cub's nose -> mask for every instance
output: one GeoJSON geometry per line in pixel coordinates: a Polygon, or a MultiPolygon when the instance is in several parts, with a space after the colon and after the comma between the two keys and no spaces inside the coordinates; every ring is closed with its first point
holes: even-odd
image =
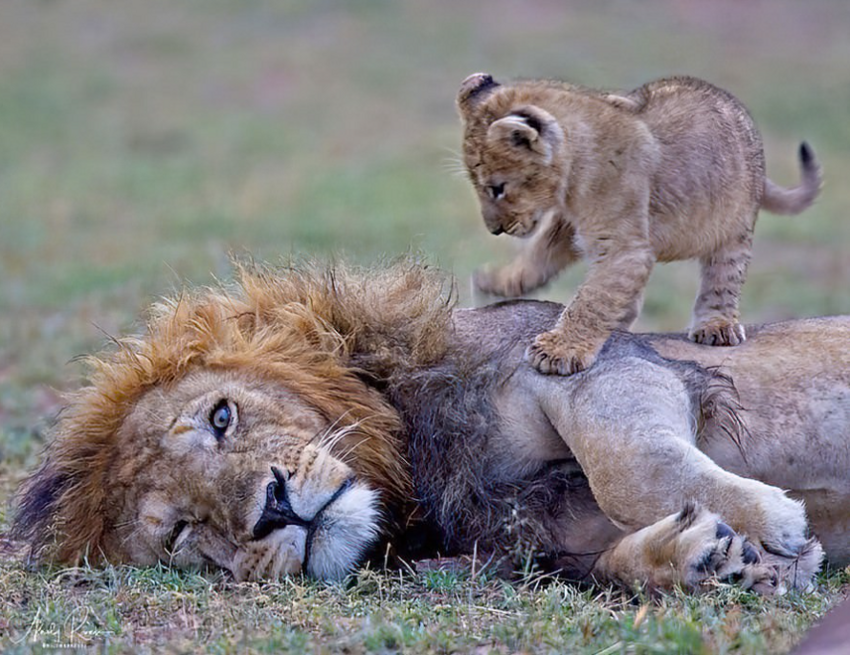
{"type": "Polygon", "coordinates": [[[262,539],[275,530],[291,525],[309,528],[311,522],[296,514],[291,505],[286,485],[286,477],[278,467],[270,467],[275,479],[267,485],[265,504],[261,515],[253,529],[253,538],[257,540],[262,539]]]}
{"type": "Polygon", "coordinates": [[[505,232],[501,225],[497,225],[495,226],[489,226],[489,230],[493,235],[497,235],[497,236],[505,232]]]}

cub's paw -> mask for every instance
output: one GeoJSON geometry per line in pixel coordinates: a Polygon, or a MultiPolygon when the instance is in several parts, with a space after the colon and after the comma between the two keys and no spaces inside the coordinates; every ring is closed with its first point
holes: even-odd
{"type": "Polygon", "coordinates": [[[550,331],[538,335],[527,350],[526,357],[533,367],[543,374],[568,376],[587,369],[595,362],[598,352],[598,348],[583,348],[570,343],[559,331],[550,331]]]}
{"type": "Polygon", "coordinates": [[[481,292],[507,298],[520,297],[540,287],[542,284],[524,270],[518,270],[513,267],[509,266],[495,269],[479,269],[473,273],[473,286],[481,292]]]}
{"type": "Polygon", "coordinates": [[[689,338],[696,343],[714,346],[735,346],[744,342],[746,338],[744,327],[736,321],[720,318],[714,318],[704,323],[696,325],[689,331],[689,338]]]}

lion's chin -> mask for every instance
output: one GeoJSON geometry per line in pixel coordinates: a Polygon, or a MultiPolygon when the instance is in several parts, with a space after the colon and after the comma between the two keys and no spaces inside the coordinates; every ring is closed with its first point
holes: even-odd
{"type": "Polygon", "coordinates": [[[318,525],[313,528],[291,525],[276,530],[262,539],[247,543],[237,551],[229,568],[237,581],[254,580],[274,580],[291,575],[304,574],[317,579],[332,581],[342,579],[360,563],[379,535],[380,514],[378,493],[364,485],[356,483],[324,510],[318,525]]]}
{"type": "Polygon", "coordinates": [[[356,484],[324,512],[321,525],[315,531],[310,548],[305,572],[312,577],[327,580],[341,579],[361,563],[366,552],[374,543],[379,535],[380,512],[378,508],[378,494],[367,487],[356,484]]]}

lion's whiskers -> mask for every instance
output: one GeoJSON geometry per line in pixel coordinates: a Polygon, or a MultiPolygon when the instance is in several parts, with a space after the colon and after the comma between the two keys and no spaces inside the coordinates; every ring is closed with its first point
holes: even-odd
{"type": "MultiPolygon", "coordinates": [[[[370,419],[366,417],[338,430],[333,430],[333,425],[328,428],[321,435],[321,439],[318,445],[331,451],[338,445],[340,441],[351,434],[359,431],[361,426],[370,419]]],[[[353,451],[369,439],[365,436],[355,443],[351,444],[343,451],[334,455],[345,462],[353,451]]],[[[342,417],[333,423],[337,424],[342,417]]]]}
{"type": "Polygon", "coordinates": [[[352,452],[358,448],[368,440],[368,437],[364,437],[358,441],[353,443],[344,451],[339,454],[339,458],[343,461],[347,461],[349,456],[352,452]]]}
{"type": "Polygon", "coordinates": [[[121,539],[120,546],[123,548],[130,539],[136,537],[138,532],[137,527],[141,524],[141,520],[137,518],[131,519],[123,523],[116,524],[115,529],[131,527],[134,529],[129,530],[125,536],[121,539]]]}
{"type": "Polygon", "coordinates": [[[358,422],[344,427],[333,432],[326,432],[319,446],[328,450],[331,451],[347,436],[358,430],[360,426],[360,422],[358,422]]]}
{"type": "Polygon", "coordinates": [[[313,444],[318,441],[317,446],[321,447],[325,445],[324,440],[331,434],[336,432],[336,428],[351,411],[352,410],[346,410],[328,426],[322,430],[317,432],[310,440],[308,443],[313,444]]]}

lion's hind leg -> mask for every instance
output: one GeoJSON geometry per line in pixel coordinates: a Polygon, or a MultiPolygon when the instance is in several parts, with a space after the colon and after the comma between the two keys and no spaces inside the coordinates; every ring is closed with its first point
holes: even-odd
{"type": "Polygon", "coordinates": [[[695,504],[687,504],[683,510],[624,537],[598,560],[593,574],[597,579],[631,585],[645,585],[650,589],[670,589],[678,584],[690,590],[705,589],[718,582],[733,582],[762,594],[774,594],[782,588],[778,569],[766,561],[754,546],[720,520],[719,516],[695,504]]]}

